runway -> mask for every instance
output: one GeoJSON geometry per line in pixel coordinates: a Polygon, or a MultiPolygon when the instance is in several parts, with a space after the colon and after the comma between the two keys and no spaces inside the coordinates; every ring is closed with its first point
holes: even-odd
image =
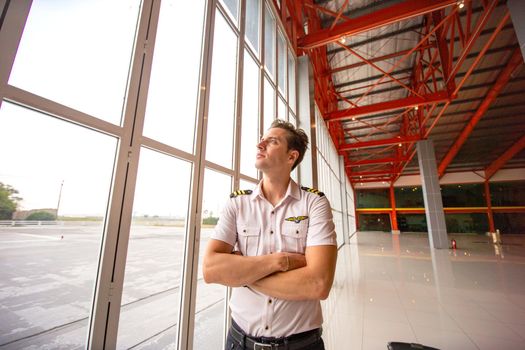
{"type": "MultiPolygon", "coordinates": [[[[83,349],[86,345],[88,320],[92,302],[103,229],[101,224],[85,223],[87,224],[23,227],[0,227],[0,349],[83,349]]],[[[169,349],[173,347],[176,339],[181,269],[182,264],[184,231],[183,227],[163,226],[143,226],[133,225],[131,231],[124,284],[117,345],[118,349],[169,349]]],[[[222,339],[225,287],[204,284],[199,267],[195,335],[195,349],[202,348],[199,343],[211,338],[222,339]]],[[[203,228],[201,235],[201,244],[205,244],[211,232],[210,228],[203,228]]]]}

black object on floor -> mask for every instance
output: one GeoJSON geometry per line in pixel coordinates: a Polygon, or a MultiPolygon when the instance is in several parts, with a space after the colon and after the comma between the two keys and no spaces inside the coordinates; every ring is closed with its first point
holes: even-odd
{"type": "Polygon", "coordinates": [[[420,344],[415,343],[395,342],[389,342],[387,345],[388,350],[439,350],[439,349],[432,347],[427,346],[420,344]]]}

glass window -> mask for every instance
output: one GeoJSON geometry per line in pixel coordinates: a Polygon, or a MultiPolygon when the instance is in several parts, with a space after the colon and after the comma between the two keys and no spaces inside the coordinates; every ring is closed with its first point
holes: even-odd
{"type": "Polygon", "coordinates": [[[287,80],[286,71],[287,55],[286,42],[280,30],[277,38],[278,40],[278,86],[284,97],[287,98],[287,90],[286,86],[287,80]]]}
{"type": "Polygon", "coordinates": [[[441,191],[443,203],[443,207],[467,207],[471,206],[473,207],[486,206],[486,202],[484,198],[484,188],[483,184],[459,184],[457,185],[441,185],[441,191]]]}
{"type": "Polygon", "coordinates": [[[228,11],[231,15],[235,23],[239,22],[238,21],[239,4],[239,0],[220,0],[225,6],[228,11]]]}
{"type": "Polygon", "coordinates": [[[232,165],[234,128],[235,98],[237,55],[237,37],[218,11],[216,17],[213,50],[212,68],[208,117],[206,159],[231,169],[232,165]]]}
{"type": "Polygon", "coordinates": [[[264,82],[264,130],[262,131],[262,135],[268,129],[275,118],[275,91],[270,82],[265,77],[264,82]]]}
{"type": "Polygon", "coordinates": [[[488,226],[488,219],[487,214],[483,213],[445,213],[445,219],[446,223],[447,233],[451,234],[456,233],[484,233],[489,231],[488,226]]]}
{"type": "Polygon", "coordinates": [[[251,181],[240,180],[240,184],[239,189],[245,190],[248,189],[252,190],[256,188],[257,187],[257,183],[249,182],[251,181]]]}
{"type": "Polygon", "coordinates": [[[2,284],[0,322],[2,330],[0,334],[0,344],[9,343],[10,348],[85,348],[88,322],[92,303],[94,285],[113,170],[117,142],[115,138],[24,108],[19,107],[4,101],[0,110],[0,130],[4,130],[0,139],[0,197],[6,188],[11,195],[9,202],[15,204],[0,212],[18,220],[15,226],[0,226],[0,269],[2,273],[2,284]],[[59,328],[60,332],[47,332],[59,328]]]}
{"type": "Polygon", "coordinates": [[[256,178],[257,176],[257,170],[254,165],[255,161],[256,147],[259,137],[259,132],[258,128],[259,120],[259,75],[260,71],[259,67],[246,50],[244,57],[243,94],[242,120],[241,151],[240,167],[241,173],[256,178]]]}
{"type": "Polygon", "coordinates": [[[277,118],[285,120],[287,119],[287,110],[285,102],[283,101],[281,97],[280,97],[277,99],[278,103],[277,114],[277,118]]]}
{"type": "Polygon", "coordinates": [[[199,89],[199,75],[200,65],[195,63],[200,62],[204,11],[204,0],[184,2],[171,1],[162,1],[156,39],[143,134],[148,137],[191,153],[193,150],[196,108],[199,89]],[[180,51],[180,47],[184,47],[184,55],[180,51]],[[184,12],[184,16],[179,15],[184,12]]]}
{"type": "Polygon", "coordinates": [[[247,42],[249,43],[256,53],[257,57],[259,57],[259,53],[260,47],[259,43],[261,3],[260,0],[246,0],[246,34],[247,42]]]}
{"type": "Polygon", "coordinates": [[[133,208],[133,215],[128,249],[117,342],[117,348],[128,349],[136,346],[160,348],[161,343],[164,347],[175,346],[177,338],[177,325],[180,297],[180,283],[188,207],[191,173],[191,163],[174,158],[148,149],[143,148],[141,152],[133,208]],[[142,322],[144,315],[148,315],[148,322],[142,322]]]}
{"type": "Polygon", "coordinates": [[[9,84],[23,89],[115,124],[120,123],[138,14],[140,0],[120,1],[106,1],[102,0],[84,1],[58,1],[34,0],[10,77],[9,84]]]}
{"type": "Polygon", "coordinates": [[[522,213],[493,213],[495,228],[500,230],[500,233],[505,234],[523,234],[525,231],[525,215],[522,213]]]}
{"type": "Polygon", "coordinates": [[[421,186],[412,186],[410,187],[395,187],[394,190],[396,204],[396,208],[424,208],[424,201],[423,194],[421,186]]]}
{"type": "Polygon", "coordinates": [[[513,181],[511,182],[497,182],[489,184],[490,188],[491,201],[493,206],[521,206],[525,205],[525,181],[513,181]]]}
{"type": "Polygon", "coordinates": [[[398,230],[405,232],[428,232],[427,226],[426,219],[426,214],[401,214],[397,213],[398,230]]]}
{"type": "Polygon", "coordinates": [[[265,5],[265,31],[264,52],[265,65],[273,81],[275,78],[275,70],[276,36],[275,20],[270,10],[265,5]]]}
{"type": "Polygon", "coordinates": [[[288,79],[289,95],[288,99],[291,110],[295,113],[296,111],[296,71],[295,59],[291,51],[288,51],[288,79]]]}
{"type": "Polygon", "coordinates": [[[390,208],[391,206],[390,204],[389,189],[369,189],[365,190],[357,190],[356,192],[357,208],[390,208]]]}
{"type": "Polygon", "coordinates": [[[358,214],[358,223],[360,231],[382,231],[387,232],[391,231],[390,218],[389,214],[358,214]]]}
{"type": "Polygon", "coordinates": [[[202,260],[205,249],[210,236],[218,220],[221,209],[228,199],[231,192],[231,177],[206,168],[204,178],[203,207],[199,255],[198,279],[194,336],[194,349],[199,350],[205,350],[215,348],[220,348],[220,344],[223,344],[223,335],[225,334],[224,323],[225,297],[226,288],[218,284],[205,284],[202,275],[202,260]]]}

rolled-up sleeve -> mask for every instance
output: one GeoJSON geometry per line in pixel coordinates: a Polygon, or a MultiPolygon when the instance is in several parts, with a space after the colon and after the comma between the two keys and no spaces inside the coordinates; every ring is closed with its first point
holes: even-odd
{"type": "Polygon", "coordinates": [[[220,214],[219,220],[211,236],[212,239],[220,240],[234,246],[237,240],[236,223],[236,209],[235,204],[233,198],[227,201],[220,214]]]}
{"type": "Polygon", "coordinates": [[[323,196],[318,198],[312,204],[309,214],[309,225],[306,246],[328,245],[337,245],[335,227],[333,220],[332,210],[331,209],[330,204],[327,198],[323,196]]]}

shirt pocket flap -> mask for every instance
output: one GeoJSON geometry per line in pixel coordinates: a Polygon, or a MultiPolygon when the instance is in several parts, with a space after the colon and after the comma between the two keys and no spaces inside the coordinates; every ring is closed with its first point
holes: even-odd
{"type": "Polygon", "coordinates": [[[283,224],[282,231],[282,235],[299,239],[300,238],[304,239],[307,235],[308,227],[307,223],[303,222],[297,223],[291,222],[289,223],[287,222],[283,224]]]}
{"type": "Polygon", "coordinates": [[[243,226],[239,228],[239,230],[238,234],[241,236],[247,236],[245,237],[252,236],[258,236],[260,232],[259,228],[257,227],[251,227],[243,226]]]}
{"type": "Polygon", "coordinates": [[[260,228],[255,226],[249,226],[239,225],[238,228],[238,246],[241,252],[245,256],[256,256],[259,250],[260,228]]]}

